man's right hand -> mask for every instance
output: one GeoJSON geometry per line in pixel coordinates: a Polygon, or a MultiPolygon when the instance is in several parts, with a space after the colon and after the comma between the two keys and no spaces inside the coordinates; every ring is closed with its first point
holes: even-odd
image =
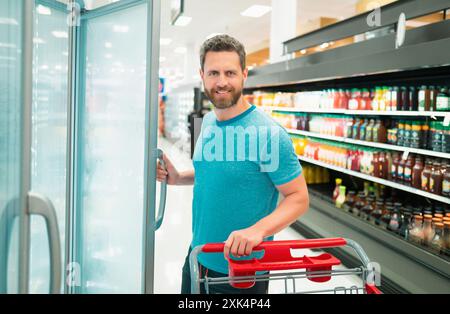
{"type": "Polygon", "coordinates": [[[166,167],[166,169],[164,169],[159,161],[158,160],[157,169],[157,180],[160,182],[167,181],[168,186],[169,185],[177,185],[180,177],[180,174],[170,161],[164,153],[163,155],[163,159],[165,163],[166,167]]]}

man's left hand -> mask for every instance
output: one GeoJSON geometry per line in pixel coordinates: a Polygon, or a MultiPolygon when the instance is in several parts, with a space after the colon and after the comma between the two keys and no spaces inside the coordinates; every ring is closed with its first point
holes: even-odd
{"type": "Polygon", "coordinates": [[[252,252],[254,247],[258,245],[263,241],[264,237],[264,233],[254,227],[249,228],[235,231],[231,233],[225,243],[224,254],[225,258],[229,260],[230,253],[234,256],[238,257],[245,256],[249,256],[252,252]]]}

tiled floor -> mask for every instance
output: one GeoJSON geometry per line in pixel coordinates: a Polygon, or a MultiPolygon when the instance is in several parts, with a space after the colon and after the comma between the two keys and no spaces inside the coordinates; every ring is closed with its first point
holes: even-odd
{"type": "MultiPolygon", "coordinates": [[[[191,209],[193,189],[192,186],[168,186],[165,220],[161,228],[157,231],[156,240],[155,265],[155,293],[179,293],[181,285],[181,271],[191,239],[191,209]]],[[[305,279],[300,280],[296,278],[295,283],[297,291],[304,291],[332,289],[336,287],[350,287],[356,285],[361,286],[361,280],[354,276],[346,276],[344,277],[335,277],[327,283],[317,284],[305,279]]],[[[192,165],[189,155],[161,137],[159,140],[159,147],[162,148],[179,170],[191,169],[192,165]]],[[[302,239],[302,236],[292,229],[289,228],[276,235],[276,240],[283,240],[302,239]]],[[[271,281],[269,291],[274,294],[279,293],[284,293],[285,289],[284,281],[271,281]]],[[[315,256],[321,254],[321,252],[305,250],[300,250],[292,252],[293,256],[304,256],[302,255],[315,256]]],[[[288,288],[288,292],[292,292],[292,282],[289,282],[288,288]]],[[[343,266],[337,269],[345,269],[343,266]]]]}

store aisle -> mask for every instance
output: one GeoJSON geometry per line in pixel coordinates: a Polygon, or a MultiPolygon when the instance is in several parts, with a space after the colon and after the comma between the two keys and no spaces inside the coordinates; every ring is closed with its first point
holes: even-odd
{"type": "MultiPolygon", "coordinates": [[[[168,189],[165,219],[163,224],[156,234],[155,265],[155,293],[179,293],[181,284],[181,271],[191,238],[191,210],[193,190],[192,186],[169,186],[168,189]]],[[[182,171],[192,168],[192,162],[188,152],[183,151],[170,142],[163,138],[159,138],[158,147],[162,149],[169,157],[177,168],[182,171]]],[[[318,285],[307,280],[296,280],[296,288],[302,291],[307,291],[315,289],[328,289],[331,287],[360,285],[360,280],[357,278],[348,278],[338,277],[333,279],[328,283],[318,285]]],[[[276,240],[283,240],[302,239],[303,237],[294,230],[289,228],[276,235],[276,240]]],[[[270,285],[270,293],[274,294],[279,293],[284,293],[284,282],[278,281],[272,281],[270,285]]],[[[292,256],[317,256],[323,252],[305,250],[294,250],[292,256]]],[[[292,292],[292,283],[290,282],[288,286],[288,292],[292,292]]],[[[342,267],[338,269],[346,269],[342,267]]],[[[157,205],[159,201],[157,198],[157,205]]]]}

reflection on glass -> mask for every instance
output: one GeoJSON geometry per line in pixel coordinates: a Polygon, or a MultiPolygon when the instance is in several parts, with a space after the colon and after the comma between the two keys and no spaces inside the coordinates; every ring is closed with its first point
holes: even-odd
{"type": "Polygon", "coordinates": [[[0,0],[0,293],[18,293],[18,254],[19,250],[18,241],[19,224],[16,214],[19,210],[18,203],[13,201],[19,198],[20,189],[21,171],[20,158],[22,117],[21,112],[21,53],[20,53],[22,33],[21,22],[22,1],[0,0]]]}
{"type": "MultiPolygon", "coordinates": [[[[67,33],[66,12],[51,9],[43,5],[38,5],[36,9],[34,31],[33,65],[34,69],[33,82],[32,131],[32,190],[49,198],[56,209],[60,235],[62,255],[64,253],[65,226],[66,168],[67,80],[68,72],[68,39],[64,36],[55,36],[55,34],[67,33]]],[[[39,217],[32,217],[31,221],[30,268],[30,293],[49,293],[50,264],[48,242],[44,220],[39,217]]]]}
{"type": "Polygon", "coordinates": [[[87,21],[86,92],[83,127],[83,156],[80,205],[81,215],[82,293],[139,293],[141,289],[143,207],[143,162],[145,138],[146,42],[146,30],[147,26],[146,5],[140,5],[122,11],[92,19],[87,21]]]}

